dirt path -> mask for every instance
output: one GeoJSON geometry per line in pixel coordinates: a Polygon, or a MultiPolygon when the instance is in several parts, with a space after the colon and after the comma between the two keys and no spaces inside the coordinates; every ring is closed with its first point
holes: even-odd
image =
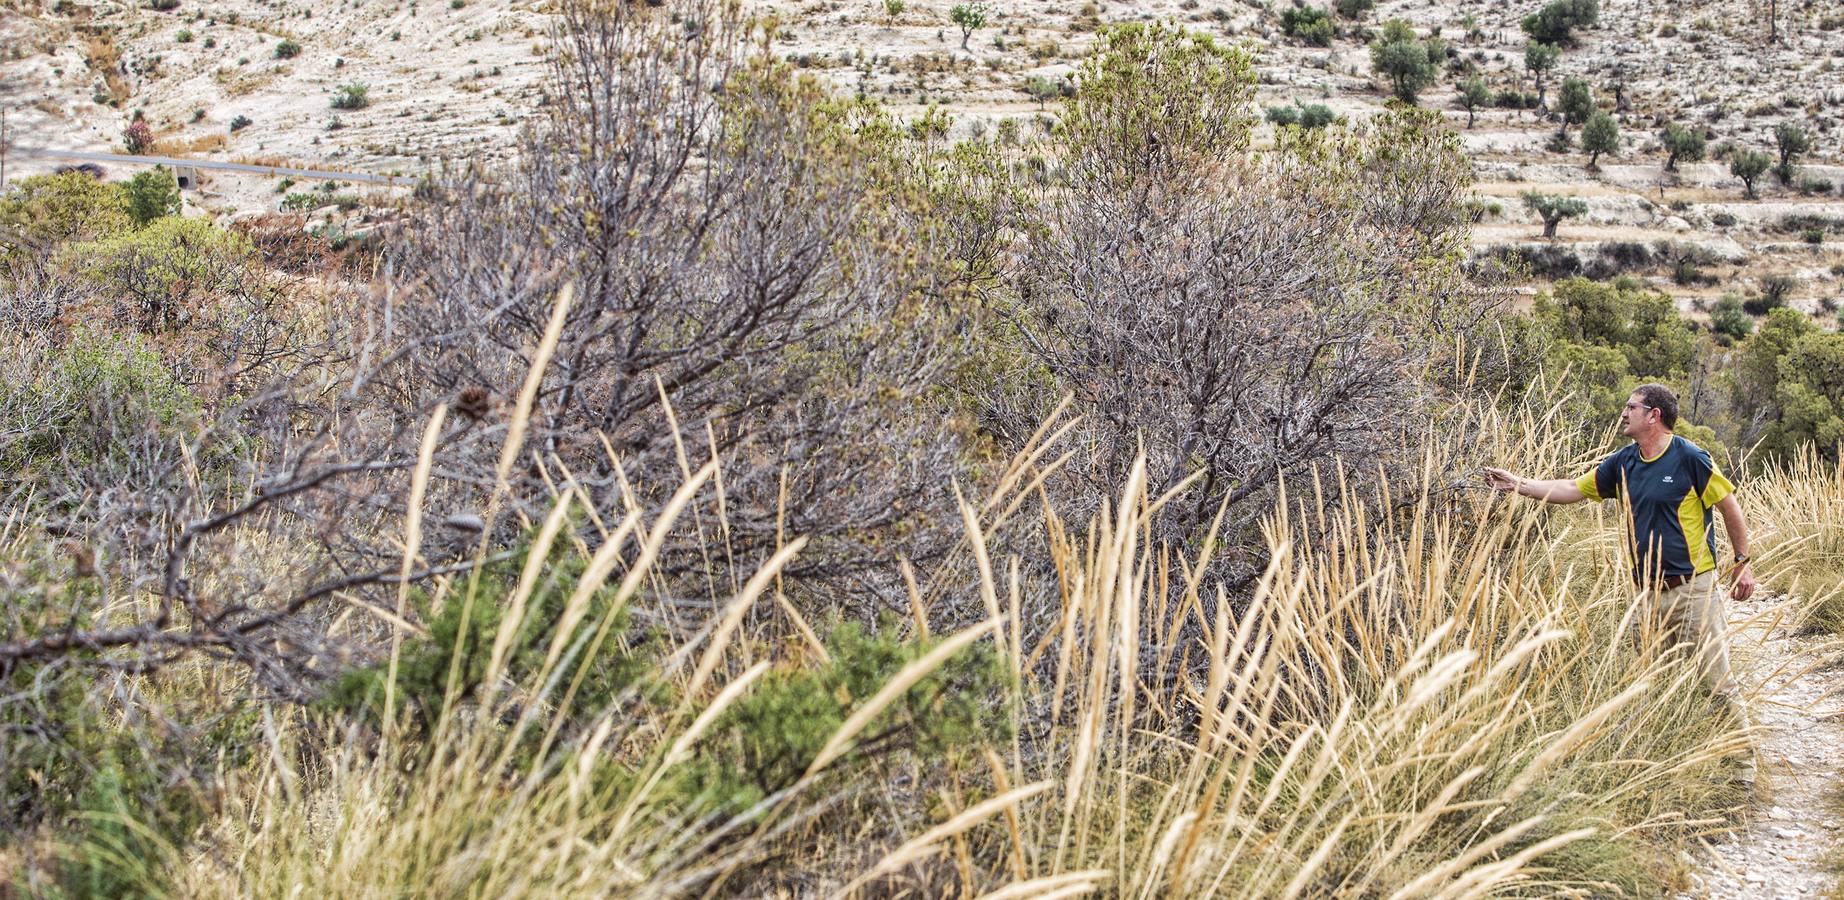
{"type": "Polygon", "coordinates": [[[1752,898],[1821,897],[1837,880],[1825,870],[1825,856],[1844,839],[1844,826],[1835,810],[1835,792],[1844,788],[1844,670],[1821,665],[1834,658],[1837,642],[1822,636],[1795,637],[1779,610],[1781,597],[1731,604],[1732,620],[1747,623],[1733,643],[1744,686],[1752,692],[1750,719],[1757,729],[1759,770],[1755,808],[1748,823],[1698,855],[1700,867],[1685,898],[1752,898]]]}

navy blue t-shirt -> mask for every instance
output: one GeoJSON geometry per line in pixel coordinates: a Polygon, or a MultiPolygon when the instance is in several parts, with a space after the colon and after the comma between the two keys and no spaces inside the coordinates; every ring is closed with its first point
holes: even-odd
{"type": "Polygon", "coordinates": [[[1654,459],[1644,459],[1636,442],[1616,451],[1576,483],[1589,500],[1625,498],[1630,506],[1632,518],[1630,554],[1636,576],[1648,573],[1684,576],[1699,574],[1716,568],[1715,537],[1710,509],[1733,491],[1733,486],[1715,467],[1708,453],[1684,438],[1674,435],[1665,449],[1654,459]]]}

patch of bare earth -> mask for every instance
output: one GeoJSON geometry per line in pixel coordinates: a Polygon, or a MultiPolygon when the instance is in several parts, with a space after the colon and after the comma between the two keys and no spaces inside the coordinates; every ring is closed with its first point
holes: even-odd
{"type": "Polygon", "coordinates": [[[1821,897],[1836,883],[1836,875],[1827,870],[1827,859],[1844,839],[1844,824],[1836,816],[1835,793],[1844,781],[1844,669],[1837,665],[1838,640],[1794,633],[1786,614],[1788,605],[1779,597],[1731,604],[1732,621],[1739,629],[1734,646],[1745,686],[1750,692],[1750,720],[1757,737],[1758,779],[1755,804],[1741,827],[1705,845],[1685,898],[1752,898],[1821,897]]]}

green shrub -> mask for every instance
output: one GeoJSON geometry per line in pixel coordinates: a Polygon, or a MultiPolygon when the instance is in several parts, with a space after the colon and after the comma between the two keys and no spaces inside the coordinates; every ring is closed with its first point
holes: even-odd
{"type": "Polygon", "coordinates": [[[1678,161],[1699,161],[1703,159],[1706,151],[1706,138],[1701,129],[1686,128],[1676,123],[1671,123],[1660,133],[1660,142],[1668,154],[1664,169],[1668,171],[1676,171],[1678,161]]]}
{"type": "Polygon", "coordinates": [[[31,381],[0,386],[0,410],[4,410],[4,433],[15,438],[0,445],[0,471],[10,480],[23,480],[51,466],[129,468],[135,465],[135,447],[120,438],[125,434],[172,439],[191,433],[204,410],[198,398],[177,380],[161,358],[136,334],[97,333],[80,327],[65,346],[54,351],[32,368],[39,370],[31,381]]]}
{"type": "MultiPolygon", "coordinates": [[[[697,762],[687,769],[687,788],[723,808],[742,809],[797,781],[843,722],[905,666],[923,656],[939,642],[931,640],[902,640],[894,621],[870,632],[849,621],[833,629],[826,642],[828,660],[819,666],[774,672],[726,711],[712,734],[699,744],[697,762]]],[[[981,641],[963,650],[906,691],[868,726],[846,760],[860,760],[902,752],[933,761],[964,747],[1002,743],[1010,740],[1010,717],[993,698],[1005,695],[1005,669],[990,642],[981,641]]]]}
{"type": "Polygon", "coordinates": [[[277,43],[274,49],[274,57],[278,59],[290,59],[299,55],[302,49],[299,43],[290,39],[283,39],[277,43]]]}
{"type": "Polygon", "coordinates": [[[1745,338],[1753,332],[1755,327],[1754,319],[1745,311],[1741,299],[1733,293],[1725,293],[1719,300],[1711,314],[1711,329],[1724,344],[1732,344],[1745,338]]]}
{"type": "Polygon", "coordinates": [[[331,108],[349,110],[366,108],[369,104],[368,85],[356,82],[342,86],[336,90],[330,101],[331,108]]]}
{"type": "Polygon", "coordinates": [[[182,29],[175,34],[175,41],[182,44],[192,42],[194,35],[190,30],[182,29]]]}
{"type": "Polygon", "coordinates": [[[1598,0],[1553,0],[1538,11],[1527,16],[1521,22],[1522,28],[1531,38],[1546,44],[1574,44],[1574,29],[1590,27],[1598,24],[1599,8],[1598,0]]]}
{"type": "Polygon", "coordinates": [[[143,226],[162,217],[176,215],[181,211],[183,201],[175,178],[165,167],[158,166],[138,173],[126,183],[123,189],[124,205],[134,225],[143,226]]]}
{"type": "Polygon", "coordinates": [[[1375,0],[1334,0],[1334,8],[1341,17],[1355,20],[1360,18],[1375,7],[1375,0]]]}
{"type": "Polygon", "coordinates": [[[1281,24],[1283,33],[1301,40],[1310,46],[1329,46],[1336,35],[1336,27],[1327,11],[1319,7],[1308,6],[1286,9],[1281,16],[1281,24]]]}
{"type": "MultiPolygon", "coordinates": [[[[28,177],[13,183],[10,191],[0,195],[0,228],[34,241],[54,243],[93,239],[129,228],[132,224],[120,185],[103,182],[80,171],[28,177]]],[[[0,259],[12,252],[25,252],[24,248],[10,248],[0,243],[0,259]]]]}
{"type": "Polygon", "coordinates": [[[209,312],[212,306],[246,294],[261,282],[254,266],[256,253],[245,237],[215,227],[203,220],[169,216],[156,219],[140,230],[68,248],[66,252],[101,295],[117,302],[134,327],[149,333],[181,327],[209,312]]]}
{"type": "Polygon", "coordinates": [[[1603,154],[1613,155],[1618,153],[1620,142],[1620,132],[1617,124],[1612,117],[1600,110],[1594,110],[1583,125],[1581,140],[1583,150],[1590,153],[1589,167],[1594,168],[1598,163],[1599,156],[1603,154]]]}

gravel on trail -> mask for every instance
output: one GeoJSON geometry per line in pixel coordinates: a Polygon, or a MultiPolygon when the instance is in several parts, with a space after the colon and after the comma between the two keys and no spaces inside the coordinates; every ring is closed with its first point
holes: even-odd
{"type": "Polygon", "coordinates": [[[1790,605],[1783,598],[1758,596],[1744,602],[1731,601],[1730,616],[1735,628],[1732,647],[1746,695],[1750,722],[1756,733],[1758,766],[1754,807],[1734,831],[1704,846],[1684,898],[1820,898],[1837,883],[1838,876],[1826,869],[1826,857],[1844,841],[1844,823],[1837,812],[1838,792],[1844,789],[1844,669],[1836,665],[1839,641],[1826,635],[1798,635],[1790,625],[1790,605]]]}

